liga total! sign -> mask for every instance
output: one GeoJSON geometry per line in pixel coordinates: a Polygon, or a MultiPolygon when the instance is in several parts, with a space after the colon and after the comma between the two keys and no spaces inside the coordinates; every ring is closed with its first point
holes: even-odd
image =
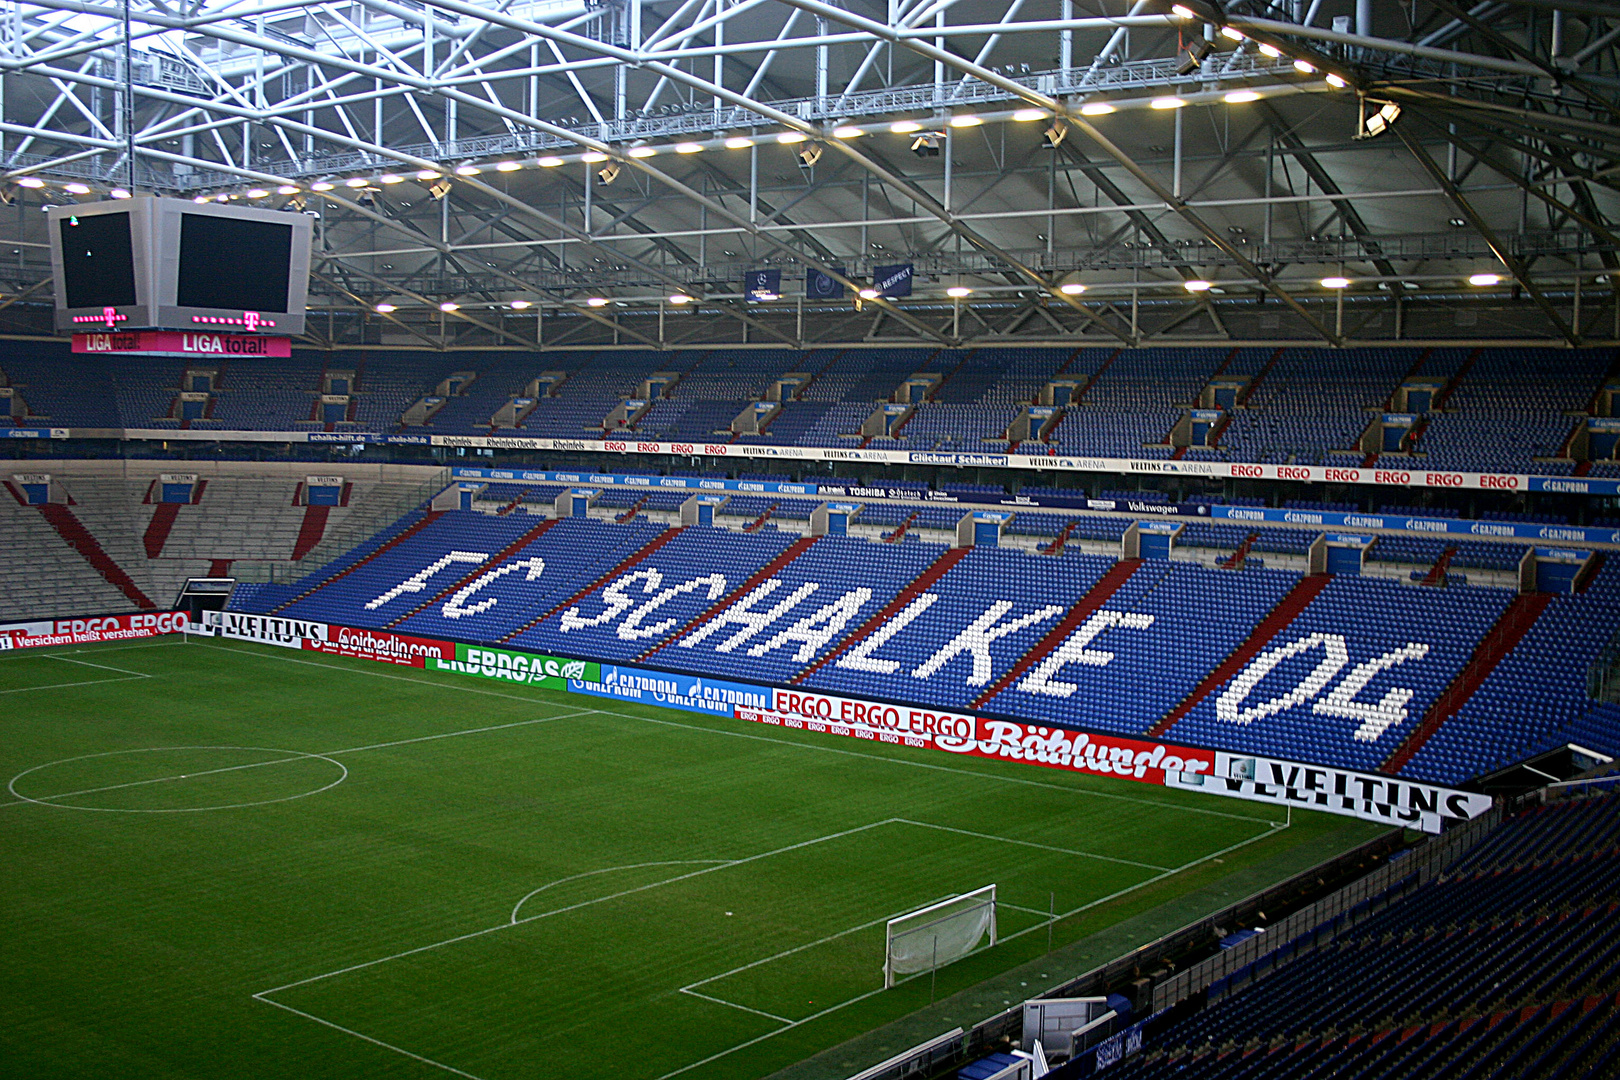
{"type": "Polygon", "coordinates": [[[75,333],[72,338],[72,352],[78,354],[162,354],[189,357],[257,357],[280,358],[291,357],[290,337],[239,333],[222,333],[203,331],[142,330],[125,332],[75,333]]]}

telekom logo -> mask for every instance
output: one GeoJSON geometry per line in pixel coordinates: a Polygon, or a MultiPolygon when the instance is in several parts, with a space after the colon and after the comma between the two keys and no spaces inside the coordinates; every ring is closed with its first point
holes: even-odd
{"type": "Polygon", "coordinates": [[[257,312],[246,311],[239,317],[193,316],[192,321],[199,324],[232,325],[241,326],[250,331],[263,327],[272,328],[276,325],[275,321],[265,318],[257,312]]]}
{"type": "Polygon", "coordinates": [[[128,316],[119,313],[113,306],[103,307],[101,315],[92,315],[76,316],[72,318],[72,322],[79,323],[104,322],[109,329],[114,328],[118,322],[127,321],[128,316]]]}

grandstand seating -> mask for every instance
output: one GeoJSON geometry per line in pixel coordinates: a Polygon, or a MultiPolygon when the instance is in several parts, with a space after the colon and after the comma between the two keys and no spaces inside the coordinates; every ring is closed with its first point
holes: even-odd
{"type": "Polygon", "coordinates": [[[1321,927],[1210,988],[1211,1005],[1156,1030],[1149,1045],[1108,1072],[1119,1080],[1259,1077],[1292,1080],[1338,1077],[1440,1078],[1596,1078],[1612,1076],[1620,1022],[1620,800],[1610,795],[1558,802],[1501,825],[1427,884],[1404,879],[1386,893],[1387,907],[1365,919],[1321,927]]]}
{"type": "MultiPolygon", "coordinates": [[[[568,373],[555,395],[541,398],[517,434],[572,438],[600,430],[607,414],[655,371],[675,372],[679,377],[642,417],[634,433],[664,440],[734,439],[725,429],[783,373],[803,370],[812,376],[760,435],[736,435],[735,441],[774,445],[849,446],[878,401],[890,400],[910,374],[936,371],[943,377],[895,436],[871,440],[875,447],[1000,453],[1009,449],[1002,436],[1022,405],[1033,402],[1054,377],[1075,381],[1080,391],[1043,446],[1032,443],[1018,449],[1113,457],[1188,457],[1238,461],[1360,464],[1362,431],[1408,376],[1445,382],[1413,432],[1414,462],[1430,468],[1569,474],[1576,464],[1560,456],[1573,426],[1568,412],[1583,410],[1614,361],[1613,350],[1367,348],[1346,350],[1243,348],[1076,349],[1016,347],[964,351],[900,348],[675,352],[615,351],[538,354],[371,351],[356,356],[351,418],[325,425],[314,413],[328,359],[314,352],[276,360],[222,360],[205,417],[186,421],[173,414],[183,360],[75,355],[52,343],[12,342],[0,361],[37,420],[58,426],[295,430],[325,427],[381,434],[399,431],[404,410],[455,370],[477,374],[430,419],[429,430],[454,434],[488,434],[494,413],[544,369],[568,373]],[[1248,380],[1237,409],[1218,426],[1216,445],[1172,451],[1167,438],[1178,420],[1215,376],[1248,380]]],[[[1590,475],[1607,475],[1613,464],[1599,462],[1590,475]]]]}
{"type": "MultiPolygon", "coordinates": [[[[1115,563],[1125,517],[1028,515],[1028,535],[1108,542],[1086,555],[1075,542],[1057,559],[1014,547],[954,550],[932,539],[961,515],[955,508],[868,503],[854,521],[869,533],[799,543],[814,500],[737,495],[723,509],[721,526],[673,527],[640,514],[620,525],[624,506],[680,502],[681,492],[619,490],[590,519],[570,518],[536,534],[537,512],[502,514],[522,485],[508,485],[473,510],[411,517],[301,583],[242,596],[240,606],[333,622],[512,645],[537,651],[935,705],[1374,770],[1412,735],[1509,608],[1514,593],[1501,588],[1418,589],[1369,576],[1306,577],[1274,569],[1223,570],[1183,560],[1115,563]],[[1108,625],[1067,625],[1060,642],[1049,637],[1074,611],[1100,607],[1108,625]],[[1271,670],[1245,691],[1232,682],[1246,666],[1263,661],[1271,670]],[[1086,609],[1086,600],[1106,577],[1107,595],[1086,609]],[[769,510],[767,528],[743,532],[769,510]]],[[[1446,699],[1464,706],[1435,731],[1424,729],[1404,774],[1454,783],[1569,737],[1592,711],[1581,673],[1620,626],[1612,568],[1586,594],[1548,598],[1544,614],[1483,684],[1446,699]],[[1534,707],[1522,705],[1527,685],[1537,686],[1534,707]],[[1560,689],[1541,692],[1541,679],[1555,679],[1560,689]]],[[[1191,540],[1231,552],[1250,543],[1242,528],[1197,523],[1191,540]]],[[[1261,537],[1270,547],[1302,551],[1312,532],[1267,528],[1261,537]]],[[[1616,750],[1612,729],[1593,749],[1616,750]]]]}

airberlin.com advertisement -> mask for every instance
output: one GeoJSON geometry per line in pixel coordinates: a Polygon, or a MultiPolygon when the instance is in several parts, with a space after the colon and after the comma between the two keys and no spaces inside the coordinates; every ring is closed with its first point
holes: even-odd
{"type": "Polygon", "coordinates": [[[614,701],[640,703],[738,719],[778,727],[935,750],[956,755],[1012,761],[1284,806],[1297,806],[1438,833],[1445,821],[1467,820],[1491,808],[1491,798],[1399,779],[971,714],[916,705],[901,705],[570,659],[271,616],[207,612],[201,633],[301,650],[335,654],[569,692],[614,701]]]}

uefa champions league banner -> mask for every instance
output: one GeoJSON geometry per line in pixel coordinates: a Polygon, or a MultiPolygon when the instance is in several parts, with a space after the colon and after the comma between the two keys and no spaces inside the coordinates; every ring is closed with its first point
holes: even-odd
{"type": "Polygon", "coordinates": [[[28,621],[0,624],[0,651],[66,645],[93,644],[184,633],[190,628],[187,613],[183,611],[141,612],[102,616],[85,616],[28,621]]]}
{"type": "Polygon", "coordinates": [[[1076,730],[1005,718],[984,717],[923,705],[905,705],[527,653],[279,617],[229,612],[206,612],[202,632],[228,638],[522,684],[617,701],[634,702],[775,726],[1123,779],[1198,793],[1321,811],[1438,834],[1445,823],[1472,819],[1492,807],[1491,797],[1411,781],[1289,761],[1076,730]]]}

